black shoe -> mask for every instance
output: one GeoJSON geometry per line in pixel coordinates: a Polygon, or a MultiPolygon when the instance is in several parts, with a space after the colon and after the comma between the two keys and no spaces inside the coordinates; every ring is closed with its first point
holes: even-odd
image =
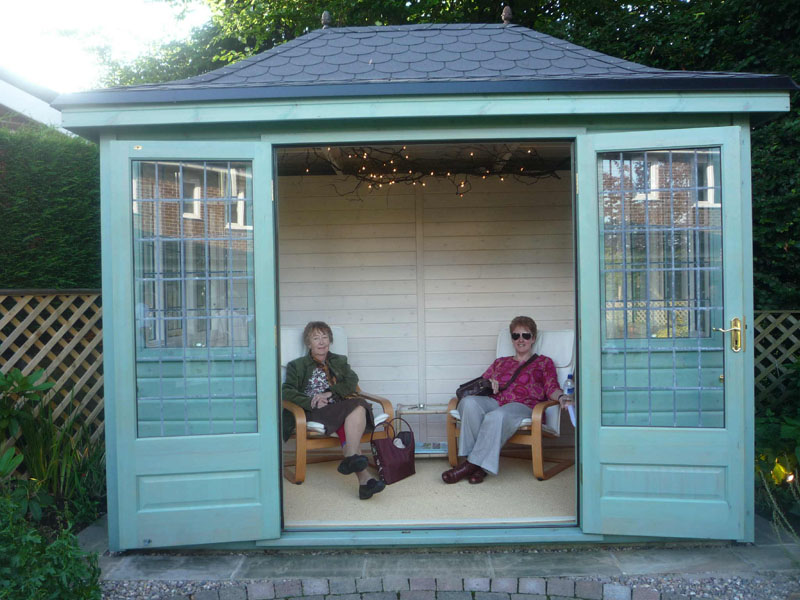
{"type": "Polygon", "coordinates": [[[359,486],[359,498],[363,500],[371,498],[375,494],[379,493],[384,490],[386,486],[385,482],[381,480],[377,480],[373,478],[369,480],[366,484],[359,486]]]}
{"type": "Polygon", "coordinates": [[[337,468],[338,472],[346,475],[362,471],[368,467],[368,458],[364,455],[359,454],[357,455],[352,455],[345,458],[341,461],[337,468]]]}

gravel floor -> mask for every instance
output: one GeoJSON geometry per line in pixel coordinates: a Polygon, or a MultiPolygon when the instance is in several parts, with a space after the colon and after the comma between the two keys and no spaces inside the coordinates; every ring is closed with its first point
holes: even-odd
{"type": "MultiPolygon", "coordinates": [[[[591,580],[617,583],[629,586],[648,586],[659,591],[663,600],[673,597],[678,598],[726,600],[800,600],[800,577],[776,573],[750,577],[712,578],[696,577],[617,577],[591,580]]],[[[163,582],[145,581],[103,581],[103,600],[157,600],[175,598],[190,598],[199,592],[227,587],[243,587],[253,581],[228,581],[224,582],[180,581],[163,582]]],[[[573,578],[586,580],[591,578],[573,578]]]]}

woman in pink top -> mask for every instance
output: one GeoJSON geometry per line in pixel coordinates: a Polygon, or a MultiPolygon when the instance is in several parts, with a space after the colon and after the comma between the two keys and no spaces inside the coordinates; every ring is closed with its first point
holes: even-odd
{"type": "Polygon", "coordinates": [[[493,393],[489,396],[465,396],[457,406],[461,417],[461,429],[459,437],[459,455],[468,457],[464,462],[442,473],[442,479],[448,484],[457,482],[467,477],[470,483],[478,484],[483,481],[487,473],[497,474],[498,470],[500,450],[506,442],[518,429],[523,419],[531,417],[531,411],[536,404],[547,399],[556,400],[563,404],[568,399],[559,386],[553,360],[545,356],[533,356],[533,346],[536,339],[537,327],[535,321],[528,317],[520,316],[513,319],[509,327],[515,351],[515,356],[497,358],[482,376],[492,382],[493,393]],[[534,357],[508,385],[517,369],[534,357]]]}

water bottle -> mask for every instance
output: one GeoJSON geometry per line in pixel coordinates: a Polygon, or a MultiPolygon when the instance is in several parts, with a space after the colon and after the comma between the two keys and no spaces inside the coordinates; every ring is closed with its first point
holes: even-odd
{"type": "Polygon", "coordinates": [[[573,427],[577,426],[576,414],[574,402],[574,381],[573,374],[569,374],[565,383],[565,387],[564,392],[567,397],[565,404],[573,427]]]}
{"type": "Polygon", "coordinates": [[[567,378],[564,390],[564,394],[568,396],[568,402],[574,401],[574,383],[573,374],[570,373],[567,378]]]}

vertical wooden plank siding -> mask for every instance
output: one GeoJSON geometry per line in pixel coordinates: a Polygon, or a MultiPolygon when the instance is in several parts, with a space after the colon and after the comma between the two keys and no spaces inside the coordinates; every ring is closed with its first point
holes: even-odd
{"type": "Polygon", "coordinates": [[[461,198],[450,181],[426,187],[424,216],[425,314],[428,356],[427,374],[428,402],[446,403],[460,383],[480,375],[495,358],[497,334],[517,315],[532,316],[541,330],[574,329],[574,311],[572,190],[569,171],[562,171],[557,178],[546,178],[530,186],[509,177],[504,180],[475,180],[471,191],[461,198]]]}

